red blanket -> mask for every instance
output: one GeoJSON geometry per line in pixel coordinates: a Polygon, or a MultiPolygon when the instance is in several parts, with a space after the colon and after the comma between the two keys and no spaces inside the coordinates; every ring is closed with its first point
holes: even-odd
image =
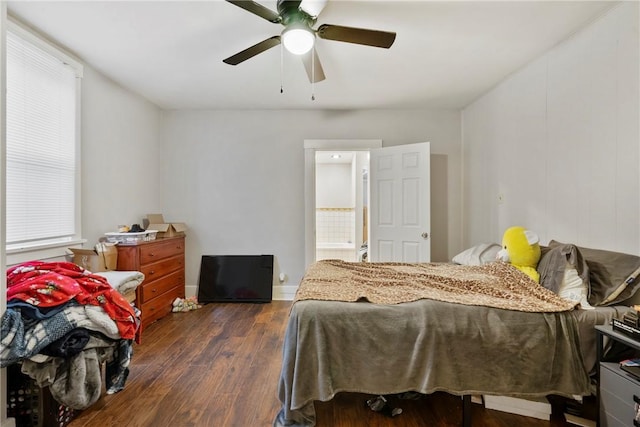
{"type": "Polygon", "coordinates": [[[116,323],[122,339],[134,339],[137,328],[137,322],[133,308],[107,281],[104,277],[93,274],[75,264],[67,262],[52,262],[31,261],[8,268],[7,273],[7,300],[18,299],[39,307],[52,307],[67,303],[74,298],[79,304],[100,306],[116,323]]]}

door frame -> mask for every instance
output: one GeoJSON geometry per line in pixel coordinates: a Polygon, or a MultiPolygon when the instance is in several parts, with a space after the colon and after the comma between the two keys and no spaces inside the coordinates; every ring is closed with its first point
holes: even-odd
{"type": "Polygon", "coordinates": [[[369,151],[369,150],[382,147],[382,139],[315,139],[313,140],[304,140],[305,164],[304,192],[305,206],[305,269],[315,261],[316,253],[316,203],[315,158],[316,151],[369,151]]]}

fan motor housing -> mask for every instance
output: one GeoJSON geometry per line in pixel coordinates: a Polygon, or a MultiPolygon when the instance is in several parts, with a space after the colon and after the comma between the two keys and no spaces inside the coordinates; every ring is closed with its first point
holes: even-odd
{"type": "Polygon", "coordinates": [[[299,8],[301,0],[277,0],[277,9],[282,21],[281,23],[285,26],[295,23],[301,23],[311,28],[315,24],[316,20],[308,14],[299,8]]]}

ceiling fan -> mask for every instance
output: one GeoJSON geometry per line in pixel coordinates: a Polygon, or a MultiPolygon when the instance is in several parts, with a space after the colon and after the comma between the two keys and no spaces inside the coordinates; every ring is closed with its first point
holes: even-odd
{"type": "Polygon", "coordinates": [[[310,81],[314,83],[324,80],[325,76],[319,59],[314,47],[316,36],[322,39],[338,41],[383,48],[390,48],[395,41],[396,33],[390,32],[326,24],[321,25],[316,29],[312,28],[316,21],[318,16],[326,4],[327,0],[277,0],[277,13],[266,7],[251,0],[225,0],[272,23],[280,24],[285,27],[281,34],[271,37],[256,44],[223,60],[227,64],[236,65],[282,43],[287,50],[301,56],[310,81]]]}

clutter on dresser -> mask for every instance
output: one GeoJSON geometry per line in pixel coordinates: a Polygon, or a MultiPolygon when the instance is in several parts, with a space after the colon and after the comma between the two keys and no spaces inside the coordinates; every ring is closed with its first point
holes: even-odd
{"type": "MultiPolygon", "coordinates": [[[[140,231],[114,232],[109,232],[105,233],[106,238],[108,242],[116,244],[129,245],[134,245],[142,242],[155,240],[157,235],[157,230],[150,229],[148,230],[143,230],[139,227],[140,231]]],[[[131,229],[135,231],[135,228],[131,229]]]]}
{"type": "Polygon", "coordinates": [[[147,217],[143,221],[144,228],[149,229],[157,230],[157,238],[173,237],[184,236],[187,229],[186,223],[180,222],[166,221],[163,216],[163,214],[147,214],[147,217]]]}

